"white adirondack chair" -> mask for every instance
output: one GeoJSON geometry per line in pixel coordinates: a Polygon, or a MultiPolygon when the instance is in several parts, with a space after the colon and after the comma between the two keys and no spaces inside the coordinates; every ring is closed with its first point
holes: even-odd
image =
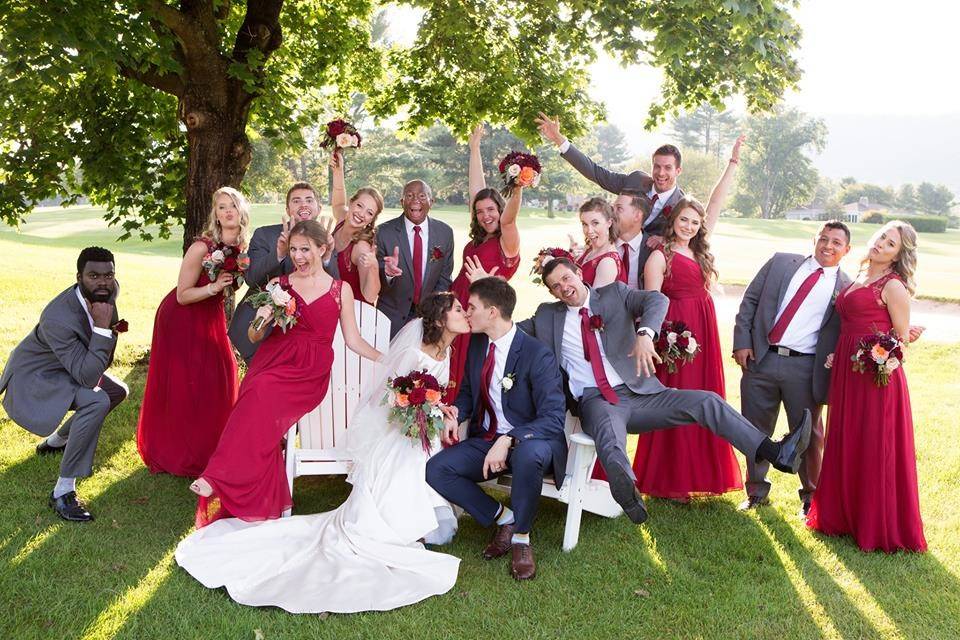
{"type": "MultiPolygon", "coordinates": [[[[286,438],[286,471],[291,494],[295,480],[298,476],[347,474],[349,457],[343,446],[346,432],[366,380],[371,377],[373,365],[348,349],[338,328],[333,344],[334,354],[329,390],[322,403],[291,427],[286,438]]],[[[542,495],[568,504],[562,549],[569,552],[578,542],[581,517],[584,510],[607,517],[618,517],[623,511],[612,498],[607,482],[590,479],[596,457],[593,440],[579,431],[579,420],[568,415],[566,429],[570,448],[565,480],[561,489],[557,489],[552,478],[545,479],[542,495]]],[[[388,349],[390,337],[390,320],[371,305],[355,300],[356,315],[361,336],[380,351],[388,349]]],[[[484,484],[509,492],[511,476],[505,475],[484,484]]],[[[291,515],[289,508],[283,515],[291,515]]]]}

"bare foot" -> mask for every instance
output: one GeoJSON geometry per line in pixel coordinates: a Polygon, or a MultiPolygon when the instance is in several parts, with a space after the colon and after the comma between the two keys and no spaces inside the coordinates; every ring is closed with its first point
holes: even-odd
{"type": "Polygon", "coordinates": [[[189,487],[190,490],[199,496],[204,497],[209,497],[213,492],[213,487],[202,477],[195,480],[189,487]]]}

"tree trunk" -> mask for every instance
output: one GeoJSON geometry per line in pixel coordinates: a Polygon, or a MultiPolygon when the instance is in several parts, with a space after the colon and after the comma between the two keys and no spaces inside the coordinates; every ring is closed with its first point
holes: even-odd
{"type": "Polygon", "coordinates": [[[548,195],[547,200],[547,214],[548,218],[552,219],[555,217],[553,199],[552,195],[548,195]]]}

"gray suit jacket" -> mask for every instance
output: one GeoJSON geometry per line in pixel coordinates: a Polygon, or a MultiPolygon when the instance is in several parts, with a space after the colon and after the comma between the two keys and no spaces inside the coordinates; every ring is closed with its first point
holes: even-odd
{"type": "MultiPolygon", "coordinates": [[[[378,226],[376,230],[376,250],[380,265],[381,291],[376,307],[391,320],[391,338],[414,316],[412,308],[414,288],[411,250],[404,223],[403,214],[378,226]],[[395,247],[399,247],[400,259],[399,266],[403,274],[391,280],[386,277],[383,266],[384,256],[392,254],[395,247]]],[[[446,224],[433,218],[428,218],[428,246],[423,247],[428,256],[422,286],[422,297],[437,291],[446,291],[450,290],[453,265],[454,241],[452,229],[446,224]],[[432,255],[435,246],[444,255],[439,259],[434,259],[432,255]]]]}
{"type": "Polygon", "coordinates": [[[277,260],[276,251],[277,241],[282,231],[282,225],[278,224],[258,228],[254,232],[248,248],[248,255],[250,259],[250,265],[245,275],[245,280],[248,287],[243,299],[236,307],[228,332],[231,341],[245,361],[249,362],[255,353],[259,345],[250,342],[247,335],[247,328],[254,318],[256,312],[248,301],[255,288],[263,288],[272,278],[289,273],[294,269],[290,257],[285,257],[281,262],[277,260]]]}
{"type": "MultiPolygon", "coordinates": [[[[614,172],[600,166],[571,144],[563,157],[585,177],[605,190],[618,195],[624,191],[631,190],[647,193],[652,189],[653,183],[650,175],[640,170],[627,174],[614,172]]],[[[645,245],[649,236],[664,236],[666,221],[663,211],[668,211],[667,207],[672,208],[685,195],[679,184],[655,218],[644,224],[643,231],[643,241],[637,258],[642,279],[643,266],[652,251],[645,245]]]]}
{"type": "MultiPolygon", "coordinates": [[[[751,348],[757,364],[769,353],[770,344],[767,337],[775,322],[777,312],[792,278],[807,257],[799,254],[777,253],[764,265],[746,289],[735,321],[733,350],[751,348]]],[[[840,328],[840,320],[833,303],[839,294],[852,281],[843,271],[839,271],[831,303],[823,316],[815,357],[814,374],[812,382],[814,399],[820,404],[826,404],[829,389],[830,371],[824,367],[827,355],[835,350],[840,328]]]]}
{"type": "MultiPolygon", "coordinates": [[[[654,394],[666,389],[655,376],[644,377],[637,374],[636,359],[630,355],[634,350],[637,338],[635,321],[658,332],[662,326],[669,304],[668,297],[657,291],[634,290],[618,280],[608,285],[591,290],[590,309],[592,315],[600,315],[605,325],[600,335],[604,351],[608,360],[629,388],[637,394],[654,394]]],[[[552,348],[557,361],[562,363],[562,340],[567,307],[563,302],[558,302],[540,304],[533,317],[517,324],[521,330],[537,338],[552,348]]],[[[569,389],[565,382],[565,389],[569,394],[569,389]]]]}
{"type": "MultiPolygon", "coordinates": [[[[117,342],[116,332],[111,338],[92,332],[86,312],[77,297],[75,284],[62,292],[45,307],[35,328],[18,345],[11,354],[0,380],[0,393],[4,392],[3,405],[7,413],[13,421],[37,435],[49,436],[60,424],[73,402],[78,388],[95,388],[111,363],[117,342]]],[[[118,316],[115,308],[114,323],[118,316]]]]}

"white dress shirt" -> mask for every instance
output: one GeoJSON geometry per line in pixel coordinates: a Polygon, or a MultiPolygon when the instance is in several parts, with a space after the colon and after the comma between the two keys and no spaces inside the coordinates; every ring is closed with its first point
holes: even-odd
{"type": "Polygon", "coordinates": [[[659,194],[655,189],[651,189],[648,193],[648,197],[652,199],[656,195],[657,199],[653,204],[650,214],[644,223],[644,227],[651,223],[661,212],[666,204],[666,203],[672,196],[678,185],[674,184],[674,186],[670,189],[659,194]]]}
{"type": "MultiPolygon", "coordinates": [[[[494,356],[494,367],[489,390],[489,396],[492,407],[497,419],[497,434],[508,434],[514,427],[506,418],[503,411],[502,385],[505,375],[511,373],[505,371],[506,361],[513,341],[517,333],[516,325],[512,325],[508,332],[493,342],[495,347],[494,356]]],[[[489,415],[484,411],[483,428],[485,432],[489,427],[489,415]]],[[[489,350],[489,343],[487,349],[489,350]]]]}
{"type": "MultiPolygon", "coordinates": [[[[586,388],[597,388],[597,383],[593,373],[592,365],[585,359],[581,329],[580,307],[572,307],[568,306],[564,324],[561,348],[561,367],[567,372],[571,394],[577,399],[581,398],[586,388]]],[[[606,357],[602,340],[598,334],[597,339],[605,373],[609,386],[614,387],[624,383],[623,379],[619,376],[606,357]]],[[[589,313],[590,305],[590,297],[588,296],[585,306],[589,313]]],[[[599,334],[595,329],[594,333],[599,334]]]]}
{"type": "MultiPolygon", "coordinates": [[[[421,273],[422,277],[426,277],[427,265],[430,253],[429,236],[429,218],[425,218],[423,222],[416,226],[420,226],[420,236],[422,241],[423,253],[421,264],[421,273]]],[[[415,237],[414,224],[404,215],[405,228],[408,238],[411,260],[412,262],[414,255],[414,241],[415,237]]],[[[411,278],[413,277],[413,273],[411,273],[411,278]]]]}
{"type": "Polygon", "coordinates": [[[822,267],[812,255],[802,263],[790,281],[779,307],[774,321],[774,325],[807,277],[819,268],[823,268],[823,274],[808,294],[787,327],[778,345],[803,353],[810,354],[815,353],[823,318],[831,302],[838,275],[839,265],[832,267],[822,267]]]}
{"type": "Polygon", "coordinates": [[[113,338],[113,331],[108,328],[104,328],[96,327],[91,314],[90,313],[88,303],[81,293],[79,286],[77,286],[75,290],[78,299],[88,319],[90,327],[93,332],[105,337],[113,338]]]}
{"type": "Polygon", "coordinates": [[[628,242],[618,238],[616,242],[617,250],[622,257],[624,244],[629,246],[629,264],[627,285],[637,290],[641,288],[640,284],[642,280],[642,271],[639,264],[639,252],[643,244],[643,233],[638,233],[635,237],[628,242]]]}

